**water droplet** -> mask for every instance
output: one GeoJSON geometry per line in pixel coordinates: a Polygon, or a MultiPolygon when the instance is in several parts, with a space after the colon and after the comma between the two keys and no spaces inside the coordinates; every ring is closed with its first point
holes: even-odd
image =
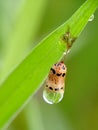
{"type": "Polygon", "coordinates": [[[92,21],[94,18],[94,14],[92,14],[89,19],[88,21],[92,21]]]}
{"type": "Polygon", "coordinates": [[[45,88],[44,87],[43,95],[43,99],[44,99],[46,103],[51,104],[58,103],[62,100],[63,96],[63,92],[62,94],[59,90],[59,92],[50,91],[45,88]]]}
{"type": "Polygon", "coordinates": [[[63,53],[65,57],[70,51],[70,49],[67,50],[67,51],[63,53]]]}

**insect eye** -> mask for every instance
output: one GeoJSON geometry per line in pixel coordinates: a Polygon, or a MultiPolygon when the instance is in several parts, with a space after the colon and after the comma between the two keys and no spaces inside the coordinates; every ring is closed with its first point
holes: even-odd
{"type": "Polygon", "coordinates": [[[62,65],[62,69],[65,70],[65,67],[63,66],[62,65]]]}

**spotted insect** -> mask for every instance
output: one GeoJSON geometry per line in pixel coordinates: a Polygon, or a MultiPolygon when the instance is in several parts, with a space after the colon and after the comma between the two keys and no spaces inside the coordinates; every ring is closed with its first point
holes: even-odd
{"type": "Polygon", "coordinates": [[[64,93],[65,83],[65,79],[67,70],[66,66],[62,60],[61,62],[59,62],[53,65],[51,69],[50,70],[48,77],[46,81],[46,85],[43,92],[43,97],[46,102],[50,104],[57,103],[61,101],[63,97],[64,93]]]}

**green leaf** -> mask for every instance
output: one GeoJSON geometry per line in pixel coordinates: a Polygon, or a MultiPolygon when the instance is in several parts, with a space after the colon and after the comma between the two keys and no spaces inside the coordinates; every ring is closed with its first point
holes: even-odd
{"type": "Polygon", "coordinates": [[[66,50],[67,49],[66,46],[65,42],[62,40],[62,36],[69,30],[72,37],[73,38],[78,36],[88,22],[89,17],[93,14],[98,6],[98,1],[96,0],[89,0],[85,2],[69,20],[58,28],[42,41],[38,44],[24,60],[8,77],[5,81],[0,87],[0,128],[4,128],[8,125],[24,106],[30,98],[44,81],[44,80],[48,73],[51,66],[55,63],[62,58],[63,54],[66,50]]]}
{"type": "MultiPolygon", "coordinates": [[[[6,9],[11,11],[9,12],[12,12],[12,16],[14,20],[10,22],[8,21],[7,20],[9,20],[9,18],[7,17],[8,13],[5,14],[7,18],[5,20],[4,18],[3,22],[4,26],[2,25],[4,29],[3,30],[5,29],[4,33],[4,35],[6,31],[7,32],[9,33],[5,34],[9,36],[4,36],[4,40],[5,44],[3,52],[3,67],[2,74],[0,73],[2,80],[9,72],[9,71],[13,70],[13,69],[24,57],[24,55],[26,55],[31,46],[30,45],[32,41],[33,41],[35,37],[37,32],[40,25],[39,20],[40,22],[44,11],[43,8],[46,4],[47,2],[44,0],[36,0],[35,2],[31,0],[26,0],[25,2],[21,1],[17,1],[15,7],[12,7],[18,10],[17,11],[17,15],[15,15],[15,11],[10,7],[7,7],[9,9],[6,9]],[[5,21],[6,21],[8,25],[8,23],[12,24],[13,25],[9,30],[11,31],[7,31],[7,28],[10,26],[5,24],[4,25],[5,21]],[[18,3],[18,7],[16,5],[17,5],[18,3]],[[19,8],[20,5],[21,8],[19,8]],[[17,53],[18,51],[18,55],[17,53]]],[[[12,4],[12,6],[15,2],[15,0],[14,1],[10,1],[10,4],[12,4]]],[[[6,6],[6,4],[4,4],[5,6],[6,6]]],[[[7,1],[9,2],[9,0],[7,1]]],[[[5,11],[7,12],[9,11],[5,11]]],[[[8,6],[9,4],[7,5],[8,6]]]]}

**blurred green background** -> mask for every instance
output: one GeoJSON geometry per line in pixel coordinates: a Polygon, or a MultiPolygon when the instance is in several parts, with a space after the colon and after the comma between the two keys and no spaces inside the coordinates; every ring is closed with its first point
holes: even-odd
{"type": "MultiPolygon", "coordinates": [[[[65,94],[63,99],[60,103],[52,105],[47,104],[44,102],[42,97],[43,85],[41,89],[36,92],[32,99],[22,111],[15,119],[11,124],[7,130],[98,130],[98,35],[98,12],[96,11],[94,20],[92,22],[88,22],[88,24],[80,36],[76,41],[70,52],[67,56],[65,61],[68,70],[66,80],[66,85],[65,94]]],[[[19,63],[25,56],[37,43],[60,25],[66,21],[86,0],[35,0],[37,1],[31,0],[0,0],[0,14],[1,18],[0,23],[0,65],[1,77],[3,74],[2,68],[7,71],[3,72],[6,73],[16,66],[15,65],[19,63]],[[23,42],[26,45],[18,45],[18,42],[16,40],[16,44],[10,44],[9,39],[11,38],[15,39],[12,32],[15,30],[17,31],[13,33],[18,33],[18,27],[21,31],[24,26],[27,26],[27,33],[21,37],[20,37],[20,41],[24,40],[25,41],[25,37],[28,37],[26,42],[23,42]],[[25,17],[21,10],[29,11],[29,16],[25,17]],[[30,7],[24,8],[27,1],[32,3],[30,7]],[[34,19],[33,20],[32,26],[29,26],[30,19],[34,19]],[[27,25],[24,25],[24,20],[27,20],[27,25]],[[21,20],[21,24],[18,25],[19,20],[21,20]],[[8,69],[5,69],[7,65],[8,69]],[[27,34],[30,32],[30,35],[27,34]],[[10,56],[13,54],[13,57],[10,56]],[[9,63],[9,65],[6,64],[9,63]]]]}

